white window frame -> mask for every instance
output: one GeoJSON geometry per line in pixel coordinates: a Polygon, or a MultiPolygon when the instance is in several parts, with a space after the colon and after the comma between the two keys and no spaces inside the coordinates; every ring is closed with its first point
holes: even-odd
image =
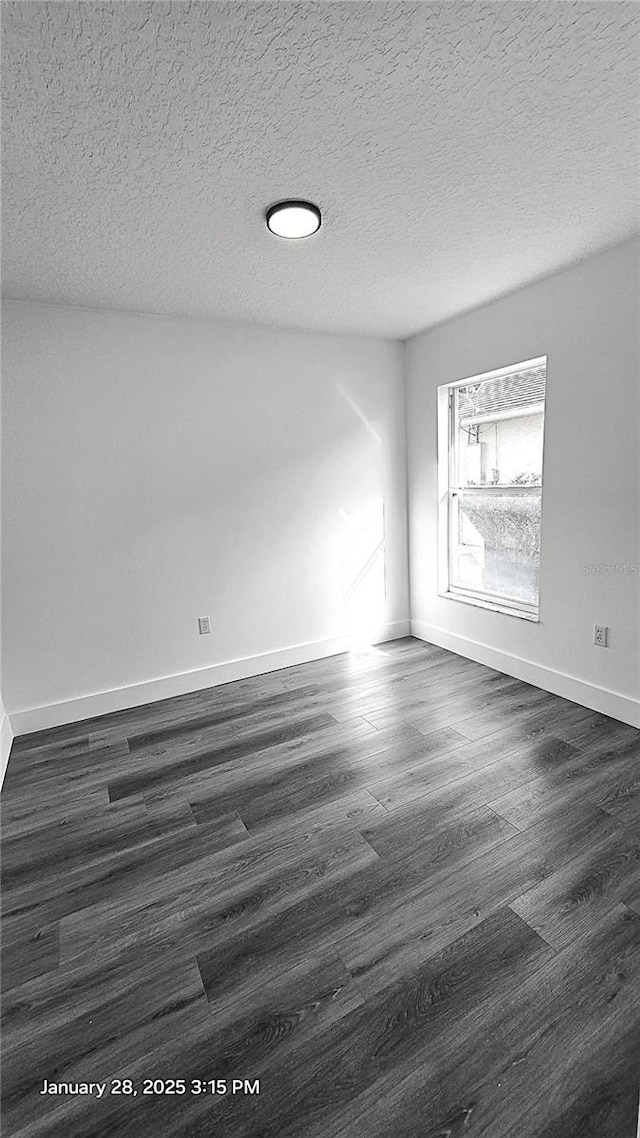
{"type": "MultiPolygon", "coordinates": [[[[539,623],[539,599],[537,604],[480,591],[462,588],[451,583],[451,567],[453,563],[453,541],[455,512],[457,508],[457,496],[460,491],[458,473],[455,468],[457,451],[454,416],[455,391],[472,383],[479,383],[544,365],[546,371],[548,358],[544,355],[526,361],[438,386],[437,392],[438,466],[438,595],[443,598],[468,604],[539,623]]],[[[531,493],[531,485],[494,487],[494,493],[531,493]]],[[[474,487],[464,487],[464,493],[474,493],[474,487]]],[[[488,486],[477,487],[479,493],[486,493],[488,486]]],[[[542,485],[540,489],[542,511],[542,485]]]]}

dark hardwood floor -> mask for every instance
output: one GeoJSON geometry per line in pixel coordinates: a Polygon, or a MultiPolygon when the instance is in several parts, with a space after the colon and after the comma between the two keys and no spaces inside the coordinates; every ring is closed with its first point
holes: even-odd
{"type": "Polygon", "coordinates": [[[409,639],[16,739],[2,795],[3,1134],[25,1138],[206,1138],[636,1138],[640,1046],[640,732],[438,648],[409,639]]]}

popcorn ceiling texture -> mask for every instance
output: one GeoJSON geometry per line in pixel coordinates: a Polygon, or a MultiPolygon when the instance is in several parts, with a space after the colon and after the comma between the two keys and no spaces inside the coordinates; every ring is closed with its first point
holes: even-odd
{"type": "Polygon", "coordinates": [[[638,229],[639,5],[632,3],[531,3],[21,3],[3,3],[4,173],[4,294],[17,298],[217,318],[402,338],[627,238],[638,229]],[[292,196],[311,197],[324,211],[324,226],[316,237],[300,244],[276,240],[264,227],[263,210],[276,199],[292,196]]]}

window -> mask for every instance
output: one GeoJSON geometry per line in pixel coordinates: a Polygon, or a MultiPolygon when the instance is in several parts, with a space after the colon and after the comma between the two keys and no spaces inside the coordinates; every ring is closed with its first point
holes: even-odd
{"type": "Polygon", "coordinates": [[[440,592],[444,596],[535,620],[538,616],[546,356],[439,388],[440,592]]]}

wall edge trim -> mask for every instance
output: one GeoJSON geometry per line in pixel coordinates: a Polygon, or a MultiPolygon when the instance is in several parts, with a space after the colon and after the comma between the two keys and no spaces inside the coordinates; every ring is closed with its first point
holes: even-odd
{"type": "Polygon", "coordinates": [[[595,711],[636,727],[640,728],[640,701],[512,654],[419,620],[411,620],[411,635],[417,638],[458,654],[595,711]]]}
{"type": "Polygon", "coordinates": [[[0,721],[0,788],[2,787],[10,755],[14,735],[11,720],[9,715],[5,713],[0,721]]]}
{"type": "MultiPolygon", "coordinates": [[[[264,653],[209,665],[203,668],[156,678],[100,692],[87,694],[71,699],[14,711],[10,713],[11,728],[15,737],[92,718],[186,694],[305,663],[346,652],[349,647],[349,638],[342,636],[304,643],[264,653]]],[[[379,643],[409,635],[410,623],[408,619],[385,624],[379,631],[374,643],[379,643]]]]}

